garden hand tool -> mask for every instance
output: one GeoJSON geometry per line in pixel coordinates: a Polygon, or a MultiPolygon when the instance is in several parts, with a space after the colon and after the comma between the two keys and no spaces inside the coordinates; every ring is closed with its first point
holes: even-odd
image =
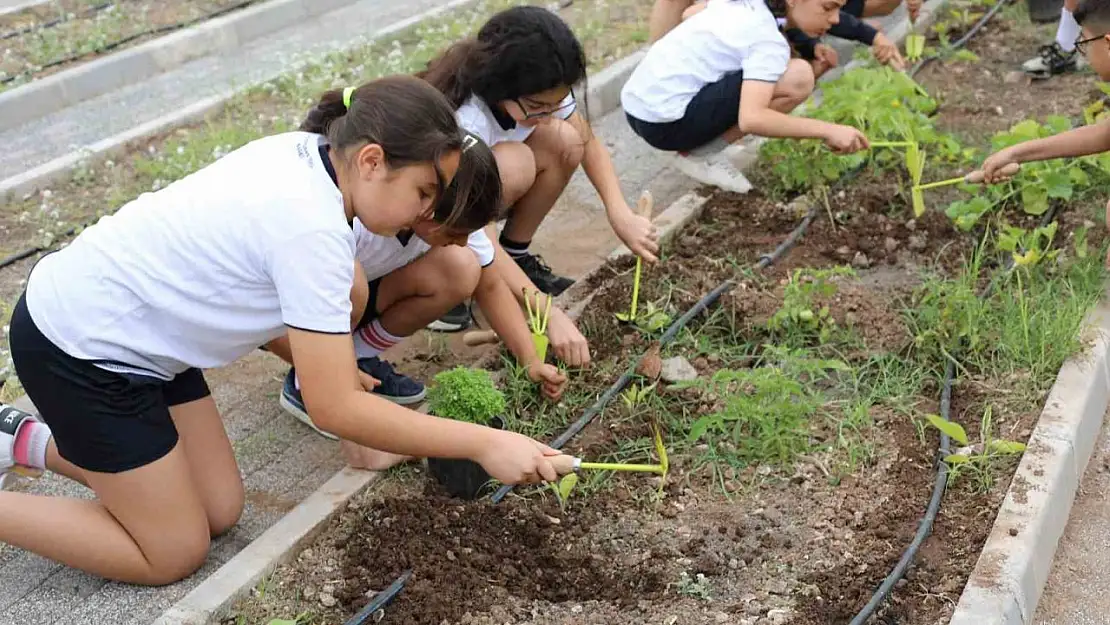
{"type": "Polygon", "coordinates": [[[582,470],[601,470],[654,473],[662,476],[666,475],[669,469],[669,461],[662,440],[661,432],[658,426],[653,423],[652,427],[654,439],[654,444],[660,463],[656,464],[597,463],[584,461],[580,458],[568,455],[561,455],[550,458],[554,469],[561,475],[582,470]]]}

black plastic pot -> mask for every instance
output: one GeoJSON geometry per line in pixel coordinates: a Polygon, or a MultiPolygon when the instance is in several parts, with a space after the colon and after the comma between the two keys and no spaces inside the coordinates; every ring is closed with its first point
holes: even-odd
{"type": "Polygon", "coordinates": [[[1027,9],[1031,21],[1041,23],[1055,22],[1060,19],[1061,11],[1063,4],[1063,0],[1026,0],[1027,9]]]}
{"type": "MultiPolygon", "coordinates": [[[[470,500],[476,499],[493,489],[489,486],[491,478],[481,465],[471,460],[462,459],[428,458],[427,462],[430,473],[447,492],[450,496],[470,500]]],[[[504,429],[504,420],[500,417],[493,417],[488,426],[497,429],[504,429]]]]}

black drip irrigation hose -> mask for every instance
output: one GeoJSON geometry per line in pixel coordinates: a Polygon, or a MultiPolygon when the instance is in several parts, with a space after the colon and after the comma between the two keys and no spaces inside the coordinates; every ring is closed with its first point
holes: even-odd
{"type": "Polygon", "coordinates": [[[411,569],[406,571],[393,582],[384,590],[379,593],[357,613],[344,623],[347,625],[364,625],[369,619],[373,617],[395,599],[398,594],[403,590],[405,585],[412,576],[413,572],[411,569]]]}
{"type": "MultiPolygon", "coordinates": [[[[1005,5],[1011,0],[997,0],[993,6],[961,37],[951,44],[949,49],[953,50],[961,48],[1005,5]]],[[[940,53],[931,55],[920,60],[914,65],[910,71],[910,75],[913,76],[927,64],[944,56],[940,53]]]]}
{"type": "Polygon", "coordinates": [[[262,0],[245,0],[245,1],[226,7],[205,15],[133,34],[91,51],[66,57],[49,62],[40,66],[33,70],[26,71],[0,79],[0,84],[8,84],[21,78],[25,78],[47,69],[71,63],[87,57],[100,55],[113,50],[143,37],[160,35],[186,28],[194,25],[244,8],[262,0]]]}
{"type": "Polygon", "coordinates": [[[80,14],[73,17],[64,16],[38,24],[34,24],[21,28],[12,30],[0,35],[0,40],[6,40],[33,32],[47,30],[62,24],[79,19],[84,19],[92,16],[111,7],[115,6],[115,2],[106,2],[87,9],[80,14]]]}

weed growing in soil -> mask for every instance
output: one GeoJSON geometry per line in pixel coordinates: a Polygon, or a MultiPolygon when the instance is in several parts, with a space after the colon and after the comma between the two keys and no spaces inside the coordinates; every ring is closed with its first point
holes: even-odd
{"type": "Polygon", "coordinates": [[[837,328],[836,322],[830,315],[830,309],[826,305],[816,309],[814,299],[819,296],[828,297],[833,295],[837,288],[833,278],[856,275],[850,267],[838,266],[827,269],[796,269],[791,276],[784,290],[783,305],[768,321],[768,326],[771,331],[778,334],[790,345],[805,345],[815,335],[819,344],[825,344],[837,328]]]}
{"type": "Polygon", "coordinates": [[[972,445],[964,428],[957,423],[945,420],[937,415],[928,415],[927,422],[933,427],[946,434],[961,447],[943,459],[949,466],[947,481],[949,486],[953,485],[959,477],[965,473],[970,473],[979,492],[986,493],[994,486],[996,473],[1001,469],[1001,461],[1023,453],[1026,447],[1023,443],[1014,441],[992,438],[992,407],[987,404],[980,422],[980,441],[972,445]]]}

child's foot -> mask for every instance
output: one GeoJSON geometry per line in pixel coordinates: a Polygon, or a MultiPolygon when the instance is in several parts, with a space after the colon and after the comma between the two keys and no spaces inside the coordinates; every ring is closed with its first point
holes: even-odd
{"type": "Polygon", "coordinates": [[[675,167],[691,178],[703,184],[714,186],[723,190],[738,193],[746,193],[751,190],[751,184],[739,169],[734,166],[725,150],[711,153],[697,152],[677,153],[675,160],[675,167]]]}
{"type": "MultiPolygon", "coordinates": [[[[419,403],[425,398],[426,392],[424,385],[395,371],[390,363],[376,357],[360,359],[358,363],[359,369],[381,382],[372,393],[401,405],[406,406],[419,403]]],[[[279,401],[279,405],[290,414],[322,435],[333,440],[339,440],[336,436],[318,428],[309,416],[296,382],[295,369],[291,368],[286,376],[279,401]]]]}
{"type": "Polygon", "coordinates": [[[1026,61],[1022,66],[1023,71],[1035,78],[1042,79],[1072,71],[1082,68],[1085,64],[1085,58],[1075,49],[1066,52],[1056,41],[1051,44],[1040,47],[1037,56],[1026,61]]]}
{"type": "Polygon", "coordinates": [[[17,438],[23,427],[38,420],[35,416],[8,405],[0,404],[0,489],[1,491],[14,475],[32,478],[41,476],[43,470],[20,464],[15,461],[17,438]]]}
{"type": "Polygon", "coordinates": [[[525,254],[513,257],[516,263],[540,291],[553,297],[558,296],[575,283],[574,279],[556,275],[539,255],[525,254]]]}
{"type": "Polygon", "coordinates": [[[465,329],[471,325],[471,316],[469,307],[465,302],[456,306],[441,317],[427,326],[429,330],[441,332],[457,332],[465,329]]]}

